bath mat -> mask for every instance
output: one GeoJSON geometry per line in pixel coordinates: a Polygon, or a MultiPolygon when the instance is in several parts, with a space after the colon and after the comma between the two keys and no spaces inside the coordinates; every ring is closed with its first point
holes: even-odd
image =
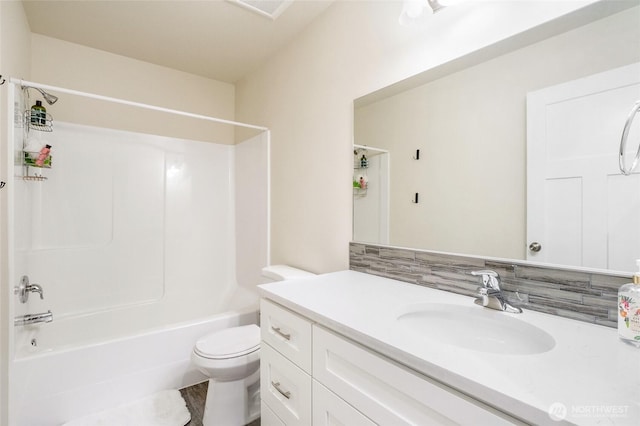
{"type": "Polygon", "coordinates": [[[178,390],[168,390],[159,392],[153,395],[113,409],[101,412],[67,422],[62,426],[184,426],[191,420],[191,416],[181,395],[178,390]]]}

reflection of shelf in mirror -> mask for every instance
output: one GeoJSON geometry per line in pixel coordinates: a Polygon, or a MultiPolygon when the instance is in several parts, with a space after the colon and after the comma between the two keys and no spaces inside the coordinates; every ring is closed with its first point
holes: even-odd
{"type": "Polygon", "coordinates": [[[354,196],[366,196],[368,188],[363,188],[355,187],[354,186],[353,191],[354,196]]]}

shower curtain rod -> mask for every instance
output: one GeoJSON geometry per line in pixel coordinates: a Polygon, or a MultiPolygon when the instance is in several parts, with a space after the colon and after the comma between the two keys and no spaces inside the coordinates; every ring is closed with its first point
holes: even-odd
{"type": "Polygon", "coordinates": [[[354,144],[353,147],[359,149],[364,149],[381,153],[389,153],[389,151],[384,149],[376,148],[364,145],[356,144],[354,144]]]}
{"type": "Polygon", "coordinates": [[[43,89],[48,90],[95,99],[132,106],[189,117],[209,121],[265,131],[269,130],[268,128],[261,126],[254,125],[228,120],[188,112],[177,110],[131,101],[100,95],[85,92],[27,81],[11,77],[10,82],[17,85],[43,89]]]}

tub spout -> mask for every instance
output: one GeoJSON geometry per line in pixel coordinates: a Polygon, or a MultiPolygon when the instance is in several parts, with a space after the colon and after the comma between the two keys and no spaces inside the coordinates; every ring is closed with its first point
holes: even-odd
{"type": "Polygon", "coordinates": [[[50,310],[44,313],[33,314],[29,314],[18,316],[14,318],[14,326],[23,326],[31,324],[40,323],[47,323],[53,321],[53,316],[50,310]]]}

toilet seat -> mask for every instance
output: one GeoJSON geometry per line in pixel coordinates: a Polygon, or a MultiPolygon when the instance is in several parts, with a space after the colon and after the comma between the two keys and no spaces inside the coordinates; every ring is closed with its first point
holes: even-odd
{"type": "Polygon", "coordinates": [[[194,352],[199,356],[209,359],[227,359],[240,357],[258,351],[260,347],[260,328],[254,324],[244,326],[234,327],[221,330],[204,336],[195,343],[194,352]]]}

